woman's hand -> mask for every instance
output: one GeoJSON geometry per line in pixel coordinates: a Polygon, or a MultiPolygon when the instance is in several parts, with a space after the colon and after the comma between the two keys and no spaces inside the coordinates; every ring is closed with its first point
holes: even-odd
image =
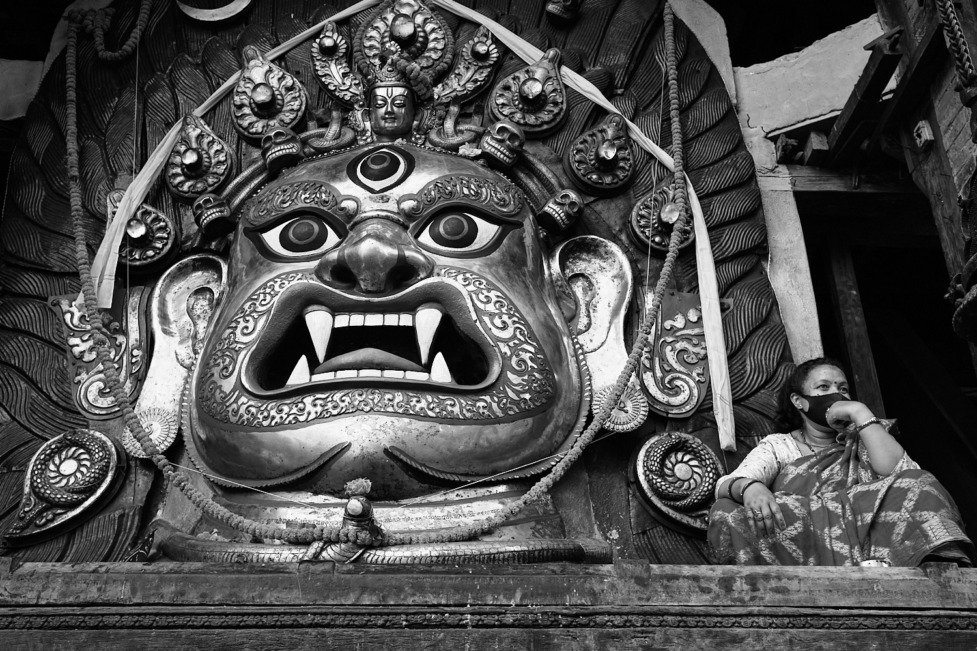
{"type": "Polygon", "coordinates": [[[752,528],[757,535],[773,535],[778,529],[782,530],[786,528],[786,523],[780,507],[771,491],[763,483],[757,482],[748,486],[743,495],[743,502],[748,511],[748,516],[752,522],[752,528]]]}
{"type": "Polygon", "coordinates": [[[850,423],[862,423],[867,421],[874,417],[870,409],[863,403],[857,401],[849,400],[833,403],[827,410],[825,417],[830,426],[837,431],[843,431],[850,423]]]}

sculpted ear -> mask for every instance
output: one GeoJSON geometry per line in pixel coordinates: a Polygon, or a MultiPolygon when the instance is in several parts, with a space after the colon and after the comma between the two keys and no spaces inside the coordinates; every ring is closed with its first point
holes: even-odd
{"type": "MultiPolygon", "coordinates": [[[[564,313],[583,350],[590,371],[596,410],[602,398],[616,382],[627,361],[628,349],[624,340],[624,323],[632,294],[632,276],[630,264],[624,253],[616,244],[597,236],[580,236],[562,243],[554,250],[551,260],[551,271],[561,277],[555,280],[558,292],[562,287],[568,292],[574,308],[572,314],[564,313]]],[[[647,417],[647,403],[637,383],[636,378],[632,377],[622,399],[606,427],[615,431],[627,431],[637,428],[647,417]]]]}
{"type": "MultiPolygon", "coordinates": [[[[223,260],[213,255],[199,254],[180,260],[160,278],[153,291],[149,304],[153,345],[148,371],[134,409],[162,453],[175,439],[179,426],[182,393],[188,377],[203,346],[209,324],[227,282],[227,266],[223,260]]],[[[123,436],[123,444],[129,453],[140,458],[147,456],[127,428],[123,436]]]]}

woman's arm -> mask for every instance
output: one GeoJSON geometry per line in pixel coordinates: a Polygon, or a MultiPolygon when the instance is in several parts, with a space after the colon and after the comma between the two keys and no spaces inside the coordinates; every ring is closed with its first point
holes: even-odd
{"type": "MultiPolygon", "coordinates": [[[[860,430],[861,441],[865,446],[872,469],[879,475],[884,476],[890,475],[905,454],[905,450],[886,430],[880,423],[874,423],[860,430]]],[[[857,427],[866,423],[875,417],[869,408],[862,403],[855,401],[842,401],[834,404],[828,409],[827,418],[829,423],[840,431],[850,422],[857,427]]]]}
{"type": "Polygon", "coordinates": [[[759,444],[752,450],[747,455],[737,468],[730,474],[720,478],[717,483],[716,498],[731,497],[730,491],[732,488],[732,500],[743,503],[739,493],[745,483],[751,480],[757,480],[768,486],[772,485],[773,481],[779,473],[780,465],[771,437],[777,435],[772,435],[761,440],[759,444]]]}
{"type": "Polygon", "coordinates": [[[733,474],[721,478],[717,483],[717,498],[730,497],[735,501],[744,505],[748,510],[747,514],[752,528],[760,535],[767,534],[771,535],[779,528],[785,528],[786,524],[779,506],[769,488],[780,471],[781,465],[775,449],[773,436],[778,435],[771,435],[760,442],[746,457],[733,474]]]}

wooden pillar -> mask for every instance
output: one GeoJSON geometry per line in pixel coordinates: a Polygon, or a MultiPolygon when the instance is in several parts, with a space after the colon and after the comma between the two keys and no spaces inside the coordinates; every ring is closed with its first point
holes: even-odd
{"type": "Polygon", "coordinates": [[[830,262],[833,291],[833,301],[844,339],[850,365],[851,380],[854,384],[856,394],[858,399],[863,402],[878,416],[884,416],[884,408],[870,340],[868,334],[860,295],[850,248],[846,243],[832,243],[830,250],[830,262]]]}

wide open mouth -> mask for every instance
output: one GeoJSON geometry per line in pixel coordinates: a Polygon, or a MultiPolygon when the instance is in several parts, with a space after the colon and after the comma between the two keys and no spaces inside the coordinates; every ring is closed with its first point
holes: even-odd
{"type": "Polygon", "coordinates": [[[282,316],[281,322],[290,321],[283,329],[269,323],[269,331],[281,333],[264,353],[256,359],[250,377],[260,390],[272,392],[321,383],[418,383],[439,385],[444,388],[473,389],[489,380],[490,364],[483,347],[462,330],[442,303],[428,301],[409,311],[365,312],[339,312],[320,304],[311,304],[293,312],[292,318],[282,316]]]}

